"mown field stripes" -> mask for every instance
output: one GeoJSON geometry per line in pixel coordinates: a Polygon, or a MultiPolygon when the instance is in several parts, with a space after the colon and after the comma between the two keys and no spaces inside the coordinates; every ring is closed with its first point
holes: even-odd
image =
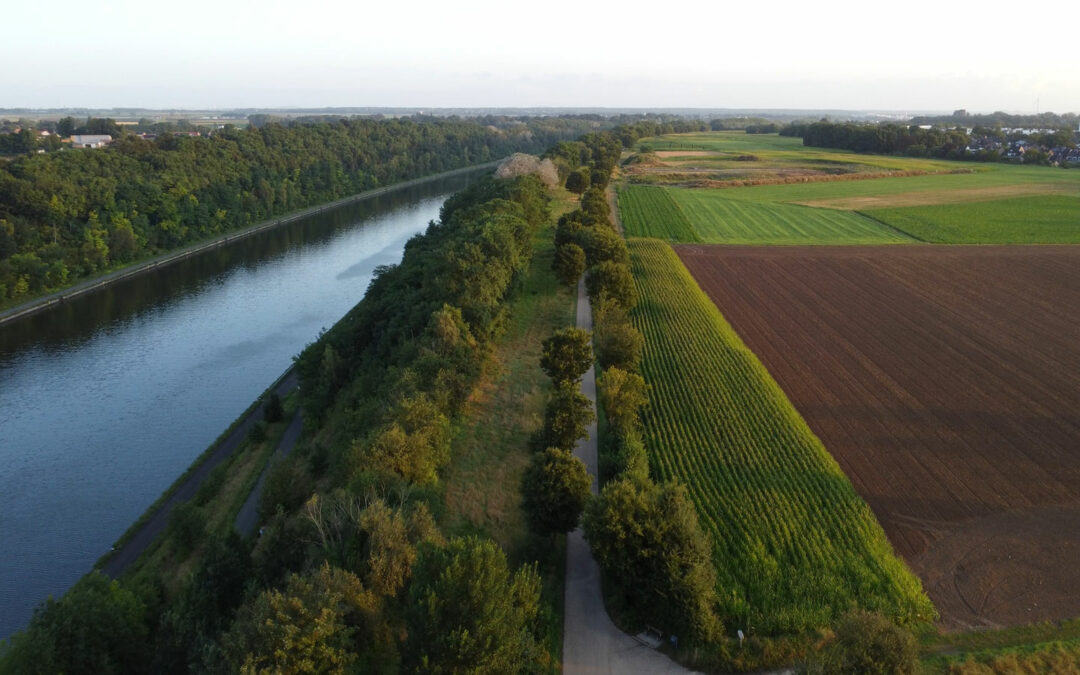
{"type": "Polygon", "coordinates": [[[913,239],[856,213],[832,209],[821,209],[788,204],[750,202],[727,199],[721,190],[670,189],[668,193],[705,243],[810,245],[815,244],[878,244],[911,243],[913,239]]]}
{"type": "Polygon", "coordinates": [[[697,243],[703,241],[697,234],[678,206],[672,199],[667,190],[661,187],[643,186],[629,186],[619,190],[618,206],[626,236],[659,238],[672,241],[688,243],[697,243]]]}
{"type": "Polygon", "coordinates": [[[646,338],[642,373],[652,388],[644,425],[652,472],[659,479],[677,478],[687,484],[707,530],[713,535],[722,609],[727,625],[758,633],[797,632],[823,626],[854,605],[879,610],[905,623],[932,619],[935,613],[918,580],[895,554],[869,508],[752,352],[747,349],[667,244],[656,240],[631,239],[632,268],[641,299],[633,319],[646,338]]]}

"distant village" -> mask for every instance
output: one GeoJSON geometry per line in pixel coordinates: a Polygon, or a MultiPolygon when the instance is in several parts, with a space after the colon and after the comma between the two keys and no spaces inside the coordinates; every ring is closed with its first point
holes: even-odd
{"type": "MultiPolygon", "coordinates": [[[[147,119],[137,121],[115,121],[111,119],[87,118],[82,122],[69,117],[58,120],[0,120],[0,156],[50,152],[68,148],[99,149],[107,146],[123,135],[130,135],[152,142],[167,132],[173,136],[198,137],[211,134],[226,125],[215,120],[197,127],[189,122],[159,122],[147,119]]],[[[1045,128],[966,127],[939,124],[937,128],[953,128],[964,131],[969,139],[965,152],[975,161],[1000,161],[1070,167],[1080,167],[1080,130],[1045,128]]],[[[930,129],[933,125],[919,123],[918,128],[930,129]]]]}
{"type": "Polygon", "coordinates": [[[85,149],[99,149],[107,146],[123,136],[133,136],[152,142],[167,132],[173,136],[201,137],[222,128],[224,124],[201,125],[197,128],[192,123],[158,122],[147,119],[138,122],[91,118],[79,121],[71,117],[58,120],[12,120],[8,119],[0,120],[0,155],[16,155],[51,152],[70,148],[85,149]]]}
{"type": "MultiPolygon", "coordinates": [[[[965,151],[971,155],[996,155],[1000,160],[1025,163],[1032,158],[1028,154],[1034,152],[1040,154],[1033,163],[1042,163],[1054,166],[1080,166],[1080,149],[1075,142],[1080,135],[1079,128],[1070,140],[1068,133],[1058,129],[1012,128],[1000,128],[988,129],[976,127],[964,129],[970,138],[965,151]]],[[[919,125],[923,128],[929,128],[929,125],[919,125]]]]}

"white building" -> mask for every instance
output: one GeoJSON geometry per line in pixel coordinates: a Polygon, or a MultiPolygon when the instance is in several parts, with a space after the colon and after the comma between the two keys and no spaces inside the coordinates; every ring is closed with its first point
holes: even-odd
{"type": "Polygon", "coordinates": [[[100,148],[106,146],[113,140],[111,135],[73,135],[70,139],[72,147],[79,148],[100,148]]]}

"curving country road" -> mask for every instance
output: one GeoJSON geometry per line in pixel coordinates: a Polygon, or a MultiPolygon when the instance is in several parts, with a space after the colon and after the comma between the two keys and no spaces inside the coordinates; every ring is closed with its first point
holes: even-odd
{"type": "MultiPolygon", "coordinates": [[[[664,655],[619,630],[608,617],[602,595],[599,569],[580,527],[567,536],[567,558],[564,606],[563,675],[636,674],[691,673],[664,655]]],[[[597,426],[595,422],[589,427],[587,437],[578,442],[575,453],[587,466],[592,477],[592,492],[598,493],[597,470],[597,426]]],[[[592,330],[591,311],[583,280],[579,281],[576,323],[579,328],[592,330]]],[[[596,405],[595,369],[591,367],[583,377],[582,392],[596,405]]]]}
{"type": "MultiPolygon", "coordinates": [[[[192,499],[211,471],[234,452],[244,440],[253,425],[263,418],[263,406],[258,406],[242,421],[186,479],[167,500],[163,502],[137,532],[106,561],[100,570],[114,579],[124,572],[153,542],[167,526],[173,509],[180,504],[192,499]]],[[[273,390],[282,398],[297,386],[298,376],[293,369],[280,380],[273,390]]],[[[292,424],[285,436],[289,436],[292,424]]]]}

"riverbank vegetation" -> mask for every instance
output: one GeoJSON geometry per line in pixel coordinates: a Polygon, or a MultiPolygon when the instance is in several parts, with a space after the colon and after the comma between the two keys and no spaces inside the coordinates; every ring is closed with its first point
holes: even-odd
{"type": "Polygon", "coordinates": [[[103,272],[297,210],[397,182],[497,159],[516,151],[538,152],[560,139],[573,137],[602,123],[592,120],[569,118],[486,118],[473,120],[419,117],[384,120],[355,118],[306,124],[227,127],[208,136],[162,135],[151,141],[132,134],[121,135],[108,147],[26,155],[0,165],[0,306],[17,302],[47,290],[59,289],[103,272]]]}

